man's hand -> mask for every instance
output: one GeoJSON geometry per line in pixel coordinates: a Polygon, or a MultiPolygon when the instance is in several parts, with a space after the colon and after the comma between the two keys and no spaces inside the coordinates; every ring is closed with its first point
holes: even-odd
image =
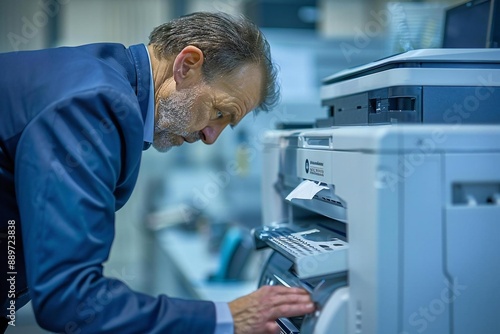
{"type": "Polygon", "coordinates": [[[307,291],[297,288],[289,288],[282,286],[263,286],[255,292],[237,299],[229,303],[229,307],[233,317],[234,322],[235,334],[274,334],[279,333],[279,327],[274,320],[280,317],[292,317],[306,314],[314,311],[314,305],[307,291]]]}

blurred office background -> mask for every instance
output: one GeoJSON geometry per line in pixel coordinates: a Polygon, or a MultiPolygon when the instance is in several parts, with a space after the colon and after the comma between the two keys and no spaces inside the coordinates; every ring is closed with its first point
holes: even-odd
{"type": "MultiPolygon", "coordinates": [[[[115,42],[127,45],[148,42],[148,35],[154,27],[181,15],[197,11],[220,11],[247,16],[259,25],[270,42],[274,59],[279,68],[283,99],[274,111],[249,116],[233,130],[227,129],[214,145],[208,146],[198,143],[175,148],[165,155],[150,149],[144,152],[140,175],[135,191],[127,205],[116,214],[116,237],[109,260],[105,265],[106,274],[123,280],[136,290],[155,295],[160,293],[189,298],[232,298],[200,282],[212,271],[216,278],[214,284],[226,291],[223,277],[216,277],[225,261],[223,252],[228,250],[228,231],[232,232],[230,241],[245,238],[251,228],[261,225],[261,204],[260,177],[266,171],[261,162],[263,132],[274,128],[306,126],[327,113],[320,105],[319,88],[323,78],[337,71],[411,49],[441,47],[445,9],[465,2],[459,0],[425,1],[340,0],[32,0],[0,0],[0,52],[67,46],[97,42],[115,42]],[[193,274],[199,285],[195,288],[182,267],[183,262],[195,262],[203,258],[211,262],[208,272],[193,274]],[[167,234],[172,230],[181,234],[167,234]]],[[[261,257],[251,252],[250,256],[238,259],[250,270],[231,273],[241,280],[231,280],[226,283],[236,295],[254,289],[261,257]]],[[[9,328],[8,333],[45,333],[35,325],[29,306],[18,312],[16,328],[9,328]]]]}

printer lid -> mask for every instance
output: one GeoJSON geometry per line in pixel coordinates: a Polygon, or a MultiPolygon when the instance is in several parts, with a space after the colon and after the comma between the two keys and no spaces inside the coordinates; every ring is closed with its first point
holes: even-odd
{"type": "Polygon", "coordinates": [[[452,64],[455,66],[462,64],[467,67],[471,67],[475,64],[479,65],[484,64],[498,64],[500,67],[500,49],[473,48],[461,49],[449,48],[451,49],[421,49],[409,51],[388,57],[363,65],[343,70],[323,79],[323,84],[326,85],[367,75],[373,73],[383,71],[394,68],[407,67],[417,67],[434,66],[438,63],[446,64],[448,67],[452,64]]]}
{"type": "Polygon", "coordinates": [[[463,124],[459,126],[451,124],[395,124],[391,125],[380,125],[344,126],[321,129],[308,130],[295,134],[298,138],[297,149],[310,150],[375,153],[406,152],[456,152],[500,152],[500,125],[489,124],[485,125],[479,125],[463,124]]]}

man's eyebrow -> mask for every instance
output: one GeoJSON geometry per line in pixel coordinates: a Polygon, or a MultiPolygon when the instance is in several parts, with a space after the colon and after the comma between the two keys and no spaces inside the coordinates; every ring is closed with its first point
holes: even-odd
{"type": "Polygon", "coordinates": [[[237,126],[238,122],[237,123],[235,113],[230,113],[230,127],[233,128],[236,126],[237,126]]]}
{"type": "MultiPolygon", "coordinates": [[[[239,122],[236,115],[239,115],[239,109],[237,108],[231,108],[234,110],[228,110],[228,112],[230,116],[230,120],[229,124],[231,128],[232,128],[236,127],[239,123],[239,122]]],[[[241,120],[244,116],[240,119],[241,122],[241,120]]]]}

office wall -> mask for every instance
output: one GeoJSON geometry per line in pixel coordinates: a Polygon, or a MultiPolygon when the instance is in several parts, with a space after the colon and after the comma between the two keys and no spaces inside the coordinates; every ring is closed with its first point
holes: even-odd
{"type": "Polygon", "coordinates": [[[169,0],[66,0],[28,0],[8,1],[0,1],[0,52],[23,50],[29,50],[64,45],[75,45],[94,42],[109,41],[126,44],[145,43],[152,28],[174,17],[173,7],[175,3],[169,0]]]}
{"type": "Polygon", "coordinates": [[[128,45],[140,43],[147,43],[149,35],[153,28],[173,18],[170,1],[158,0],[105,0],[71,0],[64,8],[64,12],[60,19],[60,26],[59,45],[75,45],[94,42],[116,42],[128,45]]]}
{"type": "Polygon", "coordinates": [[[54,7],[50,7],[43,6],[35,1],[0,1],[0,52],[23,50],[38,49],[46,46],[49,42],[50,32],[53,28],[54,18],[59,11],[60,6],[54,7]]]}

